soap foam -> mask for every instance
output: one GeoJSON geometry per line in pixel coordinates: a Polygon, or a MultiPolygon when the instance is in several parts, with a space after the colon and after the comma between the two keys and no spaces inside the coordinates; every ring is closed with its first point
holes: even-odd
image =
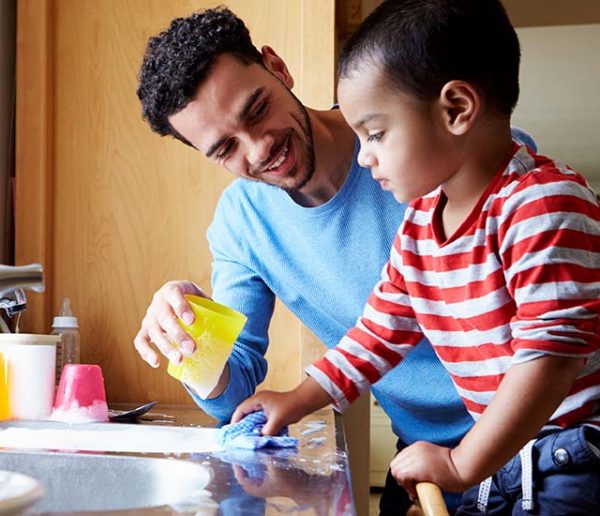
{"type": "Polygon", "coordinates": [[[76,423],[104,422],[108,421],[108,408],[106,402],[99,400],[95,400],[92,405],[83,407],[79,405],[77,401],[73,401],[68,407],[56,407],[53,411],[50,419],[54,421],[60,421],[71,424],[76,423]]]}
{"type": "Polygon", "coordinates": [[[58,423],[48,423],[48,428],[29,428],[21,426],[9,427],[0,430],[0,447],[23,449],[35,449],[81,451],[127,452],[136,453],[202,453],[222,450],[222,446],[218,444],[217,437],[220,429],[193,427],[164,427],[152,425],[136,425],[97,423],[71,426],[58,423]]]}

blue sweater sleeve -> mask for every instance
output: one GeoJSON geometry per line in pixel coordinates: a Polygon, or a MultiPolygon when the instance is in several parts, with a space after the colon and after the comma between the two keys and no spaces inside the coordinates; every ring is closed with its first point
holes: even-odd
{"type": "Polygon", "coordinates": [[[208,230],[207,237],[213,258],[211,283],[213,299],[245,314],[248,320],[237,341],[228,362],[230,373],[229,384],[221,395],[212,399],[204,400],[190,391],[193,398],[199,407],[212,416],[222,422],[227,422],[238,404],[254,393],[256,386],[264,380],[267,370],[267,363],[264,357],[268,346],[268,329],[275,305],[275,296],[261,278],[249,265],[251,261],[247,255],[247,250],[244,245],[245,238],[239,233],[245,229],[244,221],[235,205],[225,191],[217,207],[214,218],[208,230]]]}

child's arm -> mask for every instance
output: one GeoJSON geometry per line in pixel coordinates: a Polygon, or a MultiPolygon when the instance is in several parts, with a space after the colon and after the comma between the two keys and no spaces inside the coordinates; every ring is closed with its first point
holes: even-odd
{"type": "Polygon", "coordinates": [[[292,391],[281,393],[270,391],[263,391],[251,397],[241,404],[232,416],[232,422],[236,422],[249,413],[261,409],[265,411],[268,421],[263,428],[263,435],[273,435],[283,426],[297,421],[306,415],[327,405],[333,403],[339,410],[343,410],[387,372],[398,364],[402,359],[423,337],[409,300],[400,268],[400,241],[398,236],[390,253],[390,260],[383,269],[381,281],[375,286],[364,309],[363,315],[335,348],[329,350],[325,356],[307,368],[309,378],[292,391]]]}
{"type": "Polygon", "coordinates": [[[391,470],[395,479],[414,495],[414,484],[420,481],[431,481],[446,490],[460,492],[494,474],[530,440],[550,418],[566,396],[583,365],[584,359],[547,356],[535,360],[515,365],[508,371],[492,401],[478,421],[454,450],[427,443],[420,442],[406,448],[392,461],[391,470]]]}
{"type": "Polygon", "coordinates": [[[550,420],[552,415],[567,395],[584,364],[584,358],[569,358],[553,356],[547,356],[529,362],[514,365],[504,378],[496,395],[473,429],[466,435],[452,454],[452,459],[470,484],[474,484],[486,478],[497,471],[527,443],[550,420]]]}
{"type": "Polygon", "coordinates": [[[255,411],[263,410],[268,419],[262,430],[263,435],[274,435],[284,426],[298,421],[307,415],[331,403],[332,399],[322,387],[312,378],[308,377],[292,391],[285,392],[263,391],[249,398],[238,406],[232,417],[232,423],[240,421],[244,416],[255,411]]]}

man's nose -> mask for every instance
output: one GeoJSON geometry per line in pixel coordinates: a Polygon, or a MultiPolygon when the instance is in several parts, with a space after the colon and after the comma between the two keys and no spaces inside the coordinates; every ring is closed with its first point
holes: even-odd
{"type": "Polygon", "coordinates": [[[259,166],[266,162],[270,156],[274,140],[272,136],[268,133],[262,133],[260,134],[248,134],[246,140],[247,151],[246,155],[249,163],[254,166],[259,166]]]}

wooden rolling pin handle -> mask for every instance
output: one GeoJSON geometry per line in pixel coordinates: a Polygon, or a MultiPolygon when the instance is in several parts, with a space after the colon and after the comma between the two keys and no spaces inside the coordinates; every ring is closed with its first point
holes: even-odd
{"type": "Polygon", "coordinates": [[[443,497],[440,489],[436,484],[428,482],[421,482],[416,484],[416,489],[418,496],[420,506],[424,516],[448,516],[449,514],[443,497]]]}

